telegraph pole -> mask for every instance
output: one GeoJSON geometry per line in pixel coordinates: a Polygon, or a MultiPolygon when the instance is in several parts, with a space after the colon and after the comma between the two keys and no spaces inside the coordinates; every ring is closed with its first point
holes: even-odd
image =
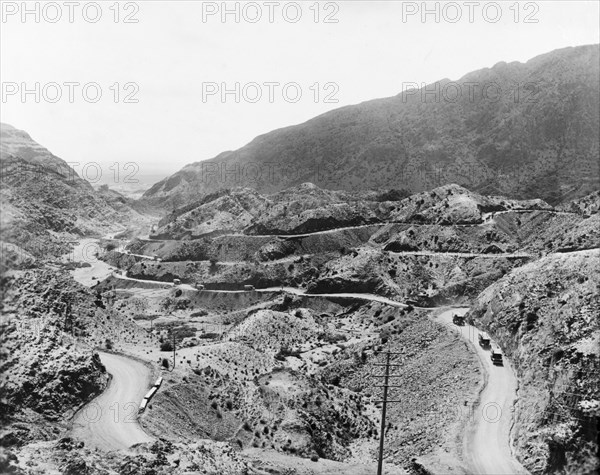
{"type": "Polygon", "coordinates": [[[374,363],[374,366],[385,366],[385,373],[382,375],[373,375],[373,377],[384,378],[384,385],[376,385],[373,387],[383,387],[383,400],[375,402],[383,402],[380,432],[378,466],[377,475],[383,475],[383,460],[384,442],[386,422],[387,404],[390,403],[402,402],[397,400],[388,401],[388,388],[393,387],[401,387],[397,385],[389,385],[389,377],[397,377],[401,375],[390,375],[390,366],[398,367],[403,365],[399,364],[391,364],[390,361],[391,355],[397,355],[405,353],[403,347],[401,352],[390,352],[389,349],[386,353],[386,363],[374,363]]]}
{"type": "Polygon", "coordinates": [[[387,405],[388,388],[389,378],[389,374],[390,352],[388,351],[386,355],[386,362],[384,379],[383,392],[383,403],[381,421],[380,436],[379,447],[378,470],[377,475],[382,475],[384,442],[385,424],[387,405]]]}
{"type": "Polygon", "coordinates": [[[173,346],[173,369],[171,370],[174,370],[176,362],[176,346],[175,333],[173,328],[172,330],[173,346]]]}

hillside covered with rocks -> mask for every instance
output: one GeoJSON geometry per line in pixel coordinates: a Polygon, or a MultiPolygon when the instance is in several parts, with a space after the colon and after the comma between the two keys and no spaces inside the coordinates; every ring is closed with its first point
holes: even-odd
{"type": "Polygon", "coordinates": [[[597,468],[592,455],[598,452],[598,423],[600,415],[600,329],[598,317],[600,311],[598,266],[600,262],[600,252],[596,249],[546,257],[515,270],[485,290],[477,299],[470,313],[470,317],[493,335],[514,363],[520,380],[519,397],[513,434],[517,454],[533,473],[593,473],[597,468]]]}

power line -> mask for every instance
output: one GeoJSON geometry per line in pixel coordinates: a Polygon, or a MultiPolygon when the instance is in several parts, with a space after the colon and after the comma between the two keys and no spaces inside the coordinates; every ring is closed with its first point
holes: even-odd
{"type": "Polygon", "coordinates": [[[401,352],[393,352],[389,351],[385,352],[386,358],[386,363],[374,363],[374,366],[381,366],[385,367],[385,371],[383,375],[371,375],[376,378],[384,378],[384,385],[375,385],[374,387],[383,387],[383,397],[382,401],[375,401],[375,403],[383,402],[382,411],[380,433],[378,465],[377,475],[383,475],[383,463],[384,457],[383,453],[384,449],[384,442],[386,422],[387,406],[388,402],[393,403],[402,402],[399,400],[394,400],[388,401],[388,388],[392,387],[402,387],[398,385],[389,385],[389,377],[396,377],[401,375],[394,375],[390,374],[390,367],[398,367],[404,365],[390,362],[391,355],[400,355],[404,354],[404,347],[401,352]]]}

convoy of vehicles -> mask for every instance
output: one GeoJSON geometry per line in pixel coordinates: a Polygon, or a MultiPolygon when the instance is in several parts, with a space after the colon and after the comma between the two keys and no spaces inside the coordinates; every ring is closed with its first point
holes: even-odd
{"type": "Polygon", "coordinates": [[[155,384],[152,387],[146,394],[142,400],[138,410],[139,414],[140,413],[144,412],[146,408],[148,403],[156,393],[160,387],[164,378],[160,377],[156,380],[155,384]]]}

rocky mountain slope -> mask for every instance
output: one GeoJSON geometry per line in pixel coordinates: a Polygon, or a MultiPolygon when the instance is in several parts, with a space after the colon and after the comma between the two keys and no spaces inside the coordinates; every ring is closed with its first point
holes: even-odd
{"type": "Polygon", "coordinates": [[[0,240],[18,247],[17,251],[2,244],[2,249],[11,257],[14,253],[36,257],[64,254],[68,248],[59,236],[73,237],[103,233],[109,230],[122,230],[132,223],[144,219],[140,213],[134,210],[134,203],[109,190],[96,191],[89,182],[83,179],[63,160],[57,157],[35,141],[25,132],[6,124],[0,124],[0,203],[2,210],[0,225],[1,231],[0,240]]]}
{"type": "Polygon", "coordinates": [[[585,216],[591,215],[600,211],[600,191],[596,191],[581,198],[570,201],[563,204],[558,208],[567,211],[574,211],[579,213],[585,216]]]}
{"type": "Polygon", "coordinates": [[[176,209],[160,220],[152,238],[163,239],[193,239],[230,234],[265,235],[290,235],[320,232],[347,227],[365,226],[369,224],[396,222],[403,223],[452,225],[473,225],[483,223],[485,215],[493,212],[553,210],[544,200],[513,200],[502,197],[483,196],[455,184],[450,184],[409,196],[403,189],[376,193],[370,192],[363,193],[325,190],[311,183],[303,184],[269,195],[262,195],[250,188],[236,188],[209,195],[198,201],[176,209]]]}
{"type": "MultiPolygon", "coordinates": [[[[260,450],[262,463],[273,467],[272,473],[284,473],[281,460],[268,464],[283,455],[294,457],[298,467],[311,460],[307,473],[351,473],[352,462],[373,464],[377,448],[379,407],[373,402],[380,398],[380,389],[373,386],[384,349],[405,350],[406,373],[401,382],[407,388],[399,393],[406,403],[396,410],[387,431],[390,455],[398,466],[410,467],[414,456],[431,456],[425,466],[434,467],[438,448],[456,455],[455,436],[474,400],[481,375],[474,356],[456,335],[428,320],[426,311],[404,310],[350,298],[338,299],[292,297],[278,293],[200,293],[182,289],[162,289],[149,294],[142,311],[134,302],[135,286],[121,289],[133,296],[122,300],[127,313],[136,308],[138,322],[148,328],[150,318],[154,318],[154,331],[167,341],[169,332],[178,329],[177,366],[173,372],[164,372],[163,386],[140,421],[151,433],[163,436],[176,443],[189,443],[199,438],[227,441],[245,456],[249,450],[260,450]],[[320,459],[327,463],[344,462],[337,470],[323,471],[320,459]],[[423,431],[425,425],[436,428],[431,431],[423,431]]],[[[150,355],[164,359],[170,353],[153,348],[150,355]]],[[[372,471],[370,465],[363,465],[356,475],[372,471]]],[[[395,473],[390,465],[385,473],[395,473]]]]}
{"type": "Polygon", "coordinates": [[[387,473],[469,473],[463,438],[486,378],[473,347],[461,337],[462,327],[440,325],[435,319],[441,306],[475,303],[470,317],[493,334],[513,363],[521,382],[513,436],[519,459],[534,472],[586,472],[594,464],[593,426],[598,397],[596,379],[586,374],[597,369],[598,324],[592,317],[598,309],[596,264],[600,242],[595,194],[557,208],[540,199],[514,200],[499,196],[485,196],[453,184],[408,196],[403,191],[355,192],[325,190],[308,183],[286,190],[264,195],[248,188],[220,191],[175,210],[159,222],[154,235],[125,242],[107,237],[96,243],[100,258],[128,274],[120,276],[91,265],[90,275],[103,280],[90,289],[79,286],[55,264],[45,263],[45,268],[5,273],[4,321],[0,387],[7,414],[3,441],[10,448],[0,455],[0,469],[31,466],[71,473],[102,471],[176,473],[205,470],[209,473],[372,474],[377,452],[381,393],[375,382],[386,348],[401,353],[393,361],[403,366],[390,396],[403,402],[390,407],[386,437],[387,473]],[[138,422],[159,441],[101,457],[89,448],[60,421],[105,384],[105,374],[90,348],[108,347],[144,361],[165,379],[138,422]],[[208,289],[240,290],[245,284],[274,288],[261,292],[213,292],[208,289]],[[204,292],[172,283],[178,277],[184,284],[203,283],[204,292]],[[390,297],[407,306],[382,304],[380,296],[390,297]],[[380,294],[373,302],[351,293],[380,294]],[[30,336],[29,327],[42,330],[30,336]],[[322,293],[344,293],[331,298],[322,293]]]}
{"type": "MultiPolygon", "coordinates": [[[[0,432],[0,473],[26,473],[16,469],[17,453],[30,461],[27,466],[40,466],[39,473],[83,473],[81,466],[76,465],[69,470],[69,460],[59,459],[65,444],[70,442],[62,439],[69,430],[72,416],[80,407],[106,388],[109,377],[94,348],[111,349],[122,352],[124,346],[139,344],[152,340],[145,331],[138,327],[130,316],[120,314],[113,306],[115,292],[107,291],[96,292],[75,283],[69,274],[56,268],[45,267],[22,271],[9,271],[2,275],[0,283],[2,287],[0,334],[0,409],[2,428],[0,432]],[[46,457],[39,457],[40,452],[46,452],[46,457]],[[52,468],[59,472],[47,472],[52,468]]],[[[85,452],[84,443],[76,443],[69,450],[85,452]]]]}
{"type": "Polygon", "coordinates": [[[207,236],[215,236],[228,233],[263,234],[298,234],[378,222],[391,217],[390,203],[394,200],[404,198],[409,194],[401,190],[376,193],[352,193],[322,189],[311,183],[303,183],[297,186],[269,195],[263,195],[250,188],[234,188],[230,190],[222,190],[174,210],[159,221],[154,237],[180,239],[207,236]]]}
{"type": "Polygon", "coordinates": [[[246,285],[261,287],[283,286],[302,287],[313,293],[348,292],[373,293],[400,299],[416,299],[426,305],[463,301],[473,297],[512,269],[549,252],[563,252],[595,248],[600,245],[599,216],[582,214],[575,203],[573,211],[557,210],[541,200],[512,200],[499,196],[484,196],[453,184],[402,198],[403,194],[351,193],[321,189],[310,183],[269,195],[261,195],[250,189],[225,190],[205,198],[199,202],[176,210],[161,220],[155,235],[149,240],[134,241],[127,247],[135,255],[110,252],[103,257],[111,263],[127,270],[132,278],[170,282],[175,277],[186,283],[202,283],[208,289],[239,289],[246,285]],[[149,259],[144,256],[157,256],[161,261],[149,259]]]}
{"type": "Polygon", "coordinates": [[[270,193],[309,181],[325,188],[347,190],[363,190],[379,188],[406,188],[413,192],[430,189],[448,183],[458,183],[485,194],[500,194],[515,198],[541,198],[554,205],[595,191],[600,172],[598,166],[600,115],[597,106],[600,99],[599,80],[599,45],[590,45],[557,50],[534,58],[525,63],[505,62],[467,74],[455,82],[444,79],[423,89],[404,92],[394,97],[375,100],[331,111],[301,124],[273,131],[258,137],[240,150],[225,152],[210,160],[193,163],[155,185],[145,193],[144,200],[170,209],[189,203],[203,195],[227,188],[252,187],[263,193],[270,193]]]}
{"type": "Polygon", "coordinates": [[[598,266],[600,262],[600,251],[594,250],[551,255],[514,270],[484,291],[478,298],[470,313],[470,318],[487,330],[502,347],[515,366],[520,382],[519,397],[513,434],[517,455],[532,473],[596,473],[599,468],[593,454],[598,454],[598,432],[600,412],[600,330],[598,318],[600,307],[598,266]]]}

